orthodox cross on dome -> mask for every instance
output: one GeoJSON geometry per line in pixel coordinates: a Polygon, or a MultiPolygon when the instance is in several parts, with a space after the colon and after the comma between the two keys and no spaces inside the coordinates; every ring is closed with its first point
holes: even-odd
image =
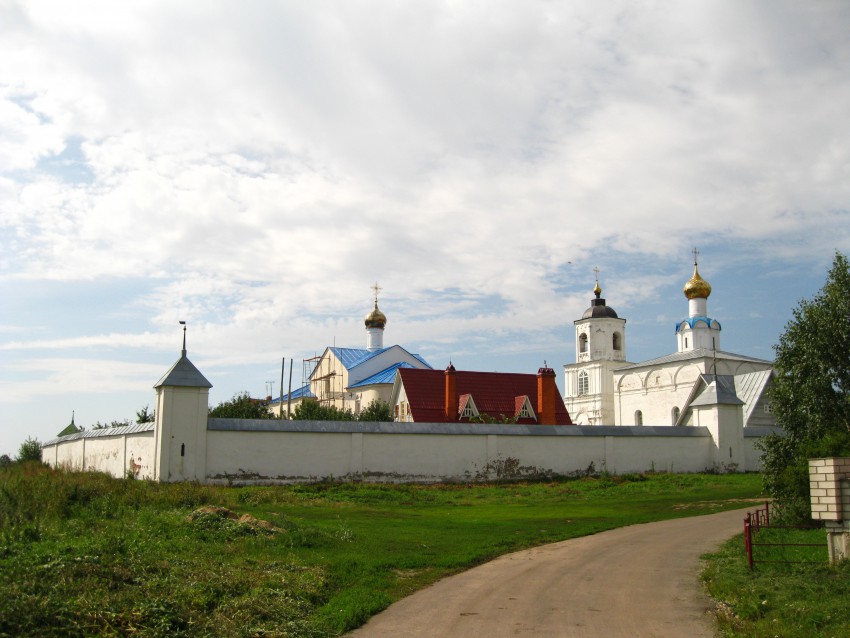
{"type": "Polygon", "coordinates": [[[374,293],[374,299],[375,305],[377,308],[378,300],[378,294],[382,289],[378,284],[377,280],[374,285],[370,287],[373,289],[374,293]]]}
{"type": "Polygon", "coordinates": [[[692,251],[692,252],[694,256],[694,265],[697,266],[698,264],[698,256],[700,252],[695,246],[692,251]]]}
{"type": "Polygon", "coordinates": [[[599,284],[598,276],[600,271],[598,267],[594,267],[595,279],[595,286],[593,291],[598,299],[601,294],[602,290],[599,284]]]}

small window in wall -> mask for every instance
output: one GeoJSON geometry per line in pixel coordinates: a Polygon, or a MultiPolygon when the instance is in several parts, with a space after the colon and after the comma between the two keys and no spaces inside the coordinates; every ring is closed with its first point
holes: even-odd
{"type": "Polygon", "coordinates": [[[767,414],[772,414],[772,407],[770,403],[769,402],[764,404],[764,412],[767,414]]]}
{"type": "Polygon", "coordinates": [[[680,409],[677,405],[672,409],[671,414],[671,421],[672,425],[676,425],[680,415],[680,409]]]}
{"type": "Polygon", "coordinates": [[[578,396],[587,395],[589,392],[589,378],[587,372],[583,371],[578,374],[578,396]]]}
{"type": "Polygon", "coordinates": [[[688,346],[688,339],[686,336],[684,339],[684,347],[687,348],[688,346]]]}
{"type": "Polygon", "coordinates": [[[181,445],[181,451],[180,453],[181,457],[185,457],[185,443],[184,443],[182,444],[181,445]]]}
{"type": "Polygon", "coordinates": [[[635,423],[638,427],[643,425],[643,418],[642,411],[638,409],[635,413],[635,423]]]}
{"type": "Polygon", "coordinates": [[[587,334],[583,333],[579,336],[579,353],[586,353],[588,349],[588,339],[587,334]]]}
{"type": "Polygon", "coordinates": [[[621,350],[621,337],[619,332],[615,332],[612,337],[612,344],[613,350],[617,351],[621,350]]]}

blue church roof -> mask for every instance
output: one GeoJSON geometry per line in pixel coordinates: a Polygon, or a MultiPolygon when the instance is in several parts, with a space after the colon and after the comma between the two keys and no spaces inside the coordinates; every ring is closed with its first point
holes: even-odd
{"type": "Polygon", "coordinates": [[[392,383],[395,381],[396,373],[399,368],[413,368],[415,367],[406,362],[400,362],[385,369],[350,386],[350,388],[356,388],[373,384],[392,383]]]}
{"type": "MultiPolygon", "coordinates": [[[[291,393],[283,396],[283,401],[288,401],[289,399],[296,400],[304,398],[316,398],[315,394],[312,393],[309,384],[291,392],[291,393]]],[[[280,397],[270,400],[270,404],[275,404],[281,401],[280,397]]]]}
{"type": "Polygon", "coordinates": [[[704,316],[698,316],[694,317],[690,317],[676,324],[675,330],[677,333],[684,324],[688,324],[693,329],[697,323],[704,322],[708,328],[712,328],[721,329],[721,325],[717,320],[704,316]]]}
{"type": "MultiPolygon", "coordinates": [[[[398,347],[404,350],[403,346],[394,346],[371,351],[365,349],[347,348],[331,347],[329,349],[340,361],[347,371],[393,348],[398,347]]],[[[418,354],[409,353],[426,367],[431,368],[431,366],[418,354]]]]}

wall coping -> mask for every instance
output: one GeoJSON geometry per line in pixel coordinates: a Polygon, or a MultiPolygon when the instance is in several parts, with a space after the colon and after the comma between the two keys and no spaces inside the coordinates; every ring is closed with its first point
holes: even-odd
{"type": "Polygon", "coordinates": [[[247,419],[209,418],[207,426],[208,431],[254,432],[350,433],[387,434],[482,435],[517,436],[584,436],[595,437],[602,436],[625,437],[711,437],[707,427],[679,426],[552,426],[521,424],[496,424],[392,422],[322,421],[303,421],[268,419],[251,420],[247,419]]]}
{"type": "Polygon", "coordinates": [[[134,424],[127,426],[102,428],[95,430],[87,430],[55,438],[42,444],[42,448],[81,439],[117,436],[139,433],[153,432],[155,428],[155,423],[150,422],[141,424],[134,424]]]}

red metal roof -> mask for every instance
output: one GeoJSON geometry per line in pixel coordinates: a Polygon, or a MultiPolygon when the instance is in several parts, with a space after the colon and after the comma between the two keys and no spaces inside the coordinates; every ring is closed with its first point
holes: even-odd
{"type": "MultiPolygon", "coordinates": [[[[527,395],[536,415],[538,411],[537,400],[537,374],[455,371],[456,396],[471,395],[479,412],[499,420],[505,417],[514,417],[522,404],[527,395]]],[[[413,420],[417,422],[450,422],[445,413],[445,372],[440,370],[401,368],[398,372],[408,400],[413,420]]],[[[555,390],[556,425],[571,425],[572,423],[559,391],[555,390]]],[[[537,420],[522,418],[517,423],[535,424],[537,420]]]]}

